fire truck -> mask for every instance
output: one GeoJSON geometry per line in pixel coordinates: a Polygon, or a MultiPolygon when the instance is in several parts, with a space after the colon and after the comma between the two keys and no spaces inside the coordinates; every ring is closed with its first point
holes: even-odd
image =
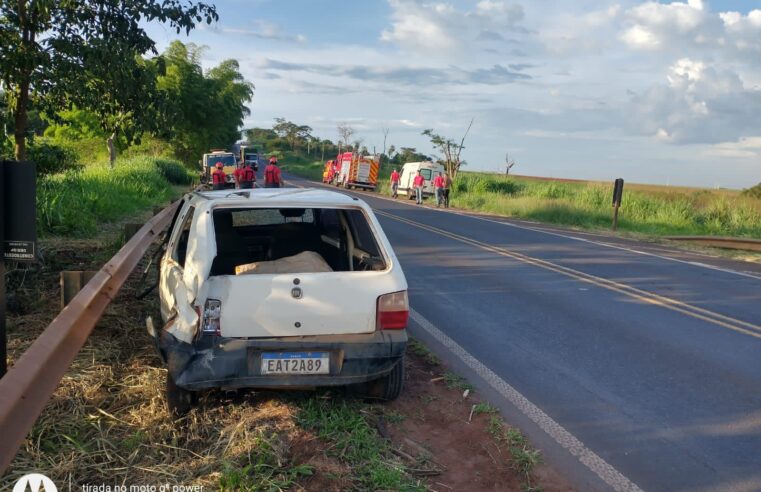
{"type": "Polygon", "coordinates": [[[336,172],[337,168],[336,165],[336,161],[331,159],[326,162],[324,168],[322,178],[323,183],[331,184],[334,180],[336,176],[336,172]]]}
{"type": "Polygon", "coordinates": [[[233,186],[234,188],[235,183],[233,174],[237,164],[235,155],[231,152],[221,149],[212,149],[209,153],[203,154],[203,158],[199,163],[201,166],[201,183],[209,183],[211,180],[211,175],[217,162],[223,163],[223,169],[226,175],[226,186],[233,186]]]}
{"type": "Polygon", "coordinates": [[[348,189],[355,188],[360,188],[373,191],[376,189],[380,165],[378,156],[362,156],[358,154],[350,152],[346,152],[338,155],[336,159],[337,171],[335,182],[337,186],[341,186],[348,189]]]}

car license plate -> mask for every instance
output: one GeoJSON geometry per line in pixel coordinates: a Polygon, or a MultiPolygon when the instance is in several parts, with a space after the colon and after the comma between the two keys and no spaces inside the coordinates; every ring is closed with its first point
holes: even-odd
{"type": "Polygon", "coordinates": [[[266,352],[262,353],[261,366],[261,374],[329,374],[329,352],[266,352]]]}

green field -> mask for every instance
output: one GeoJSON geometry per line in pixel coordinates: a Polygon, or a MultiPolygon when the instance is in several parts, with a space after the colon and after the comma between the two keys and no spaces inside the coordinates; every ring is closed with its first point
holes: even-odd
{"type": "MultiPolygon", "coordinates": [[[[595,230],[610,228],[612,215],[612,183],[591,182],[508,176],[484,173],[461,172],[455,181],[451,195],[451,207],[595,230]]],[[[626,184],[619,216],[619,230],[652,235],[711,235],[761,238],[761,199],[737,191],[648,185],[626,184]]],[[[300,159],[291,166],[287,157],[284,161],[286,170],[311,179],[321,179],[322,163],[300,159]]],[[[380,193],[389,194],[388,169],[382,169],[383,179],[379,188],[380,193]]]]}

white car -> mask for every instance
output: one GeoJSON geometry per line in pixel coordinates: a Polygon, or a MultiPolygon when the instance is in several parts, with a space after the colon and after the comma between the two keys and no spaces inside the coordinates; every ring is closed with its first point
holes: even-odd
{"type": "Polygon", "coordinates": [[[168,368],[166,397],[172,413],[186,412],[194,402],[196,391],[213,388],[318,387],[362,383],[369,396],[390,400],[399,396],[404,378],[403,358],[407,342],[408,301],[406,280],[399,263],[371,208],[363,201],[339,192],[310,189],[283,188],[188,193],[184,198],[173,220],[161,263],[159,285],[163,328],[151,333],[168,368]]]}

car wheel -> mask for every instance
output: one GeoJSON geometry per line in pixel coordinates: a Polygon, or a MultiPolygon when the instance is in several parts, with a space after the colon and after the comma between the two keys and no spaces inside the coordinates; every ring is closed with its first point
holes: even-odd
{"type": "Polygon", "coordinates": [[[366,394],[367,398],[378,399],[388,401],[394,401],[401,393],[403,386],[405,374],[404,363],[404,359],[401,359],[394,367],[390,373],[376,380],[367,383],[366,394]]]}
{"type": "Polygon", "coordinates": [[[167,371],[165,395],[168,409],[170,414],[177,417],[185,415],[197,402],[197,395],[196,393],[177,386],[177,385],[171,376],[167,371]]]}

